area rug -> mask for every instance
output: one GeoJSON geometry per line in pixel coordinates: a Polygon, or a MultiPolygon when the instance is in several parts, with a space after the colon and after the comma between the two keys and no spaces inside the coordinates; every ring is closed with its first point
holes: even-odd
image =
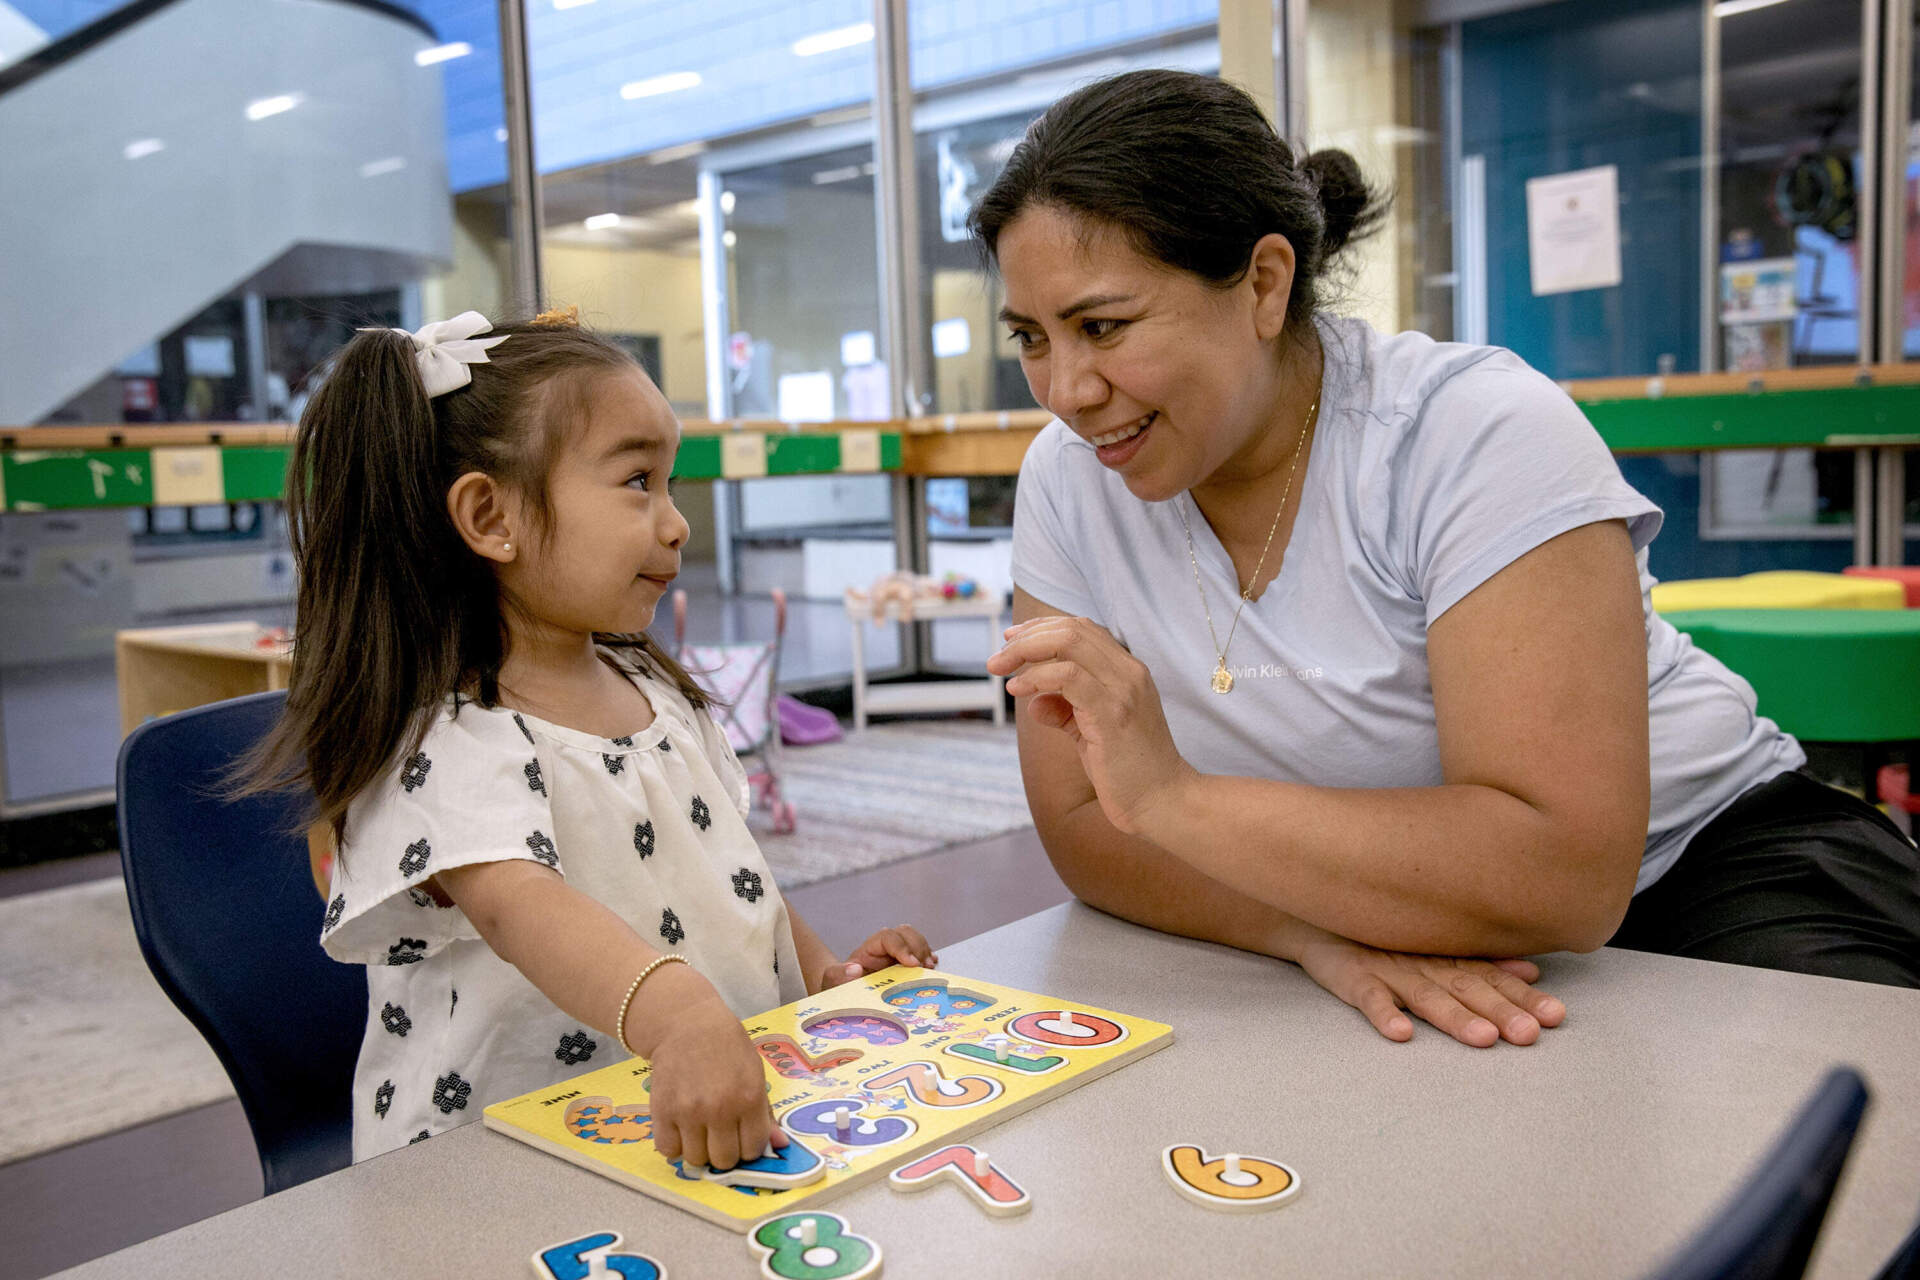
{"type": "Polygon", "coordinates": [[[793,833],[773,834],[768,810],[756,806],[749,823],[783,891],[875,867],[957,843],[977,840],[1032,824],[1020,776],[1013,728],[983,720],[898,720],[849,734],[840,742],[784,750],[779,763],[781,788],[798,813],[793,833]]]}
{"type": "Polygon", "coordinates": [[[231,1096],[228,1078],[210,1048],[159,988],[138,951],[123,883],[116,877],[0,900],[0,1058],[0,1165],[231,1096]]]}
{"type": "MultiPolygon", "coordinates": [[[[210,1048],[158,988],[137,948],[122,882],[117,877],[0,900],[0,1114],[0,1165],[232,1096],[229,1081],[210,1048]]],[[[766,810],[756,808],[750,821],[781,887],[789,889],[1027,826],[1031,821],[1022,792],[1012,729],[978,720],[891,721],[829,744],[785,750],[780,765],[781,784],[799,819],[793,834],[773,834],[766,810]]]]}

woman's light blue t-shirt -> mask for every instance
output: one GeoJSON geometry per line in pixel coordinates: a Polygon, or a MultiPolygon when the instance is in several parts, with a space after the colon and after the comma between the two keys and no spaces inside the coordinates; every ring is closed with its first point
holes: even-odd
{"type": "Polygon", "coordinates": [[[1630,486],[1585,416],[1557,386],[1505,349],[1440,343],[1415,332],[1384,337],[1356,319],[1318,321],[1326,356],[1319,424],[1301,480],[1300,507],[1279,575],[1241,615],[1227,657],[1235,688],[1223,697],[1209,687],[1216,657],[1188,555],[1180,508],[1191,521],[1194,557],[1222,640],[1238,598],[1237,574],[1223,547],[1186,495],[1158,504],[1136,499],[1061,422],[1046,427],[1025,456],[1016,495],[1012,578],[1046,606],[1101,622],[1150,668],[1179,751],[1200,771],[1347,788],[1420,787],[1444,783],[1426,651],[1426,628],[1474,589],[1529,551],[1573,528],[1609,519],[1627,522],[1640,569],[1648,655],[1652,802],[1648,840],[1635,892],[1657,881],[1699,829],[1749,787],[1805,762],[1798,743],[1756,712],[1753,689],[1652,611],[1646,549],[1661,525],[1662,512],[1630,486]]]}

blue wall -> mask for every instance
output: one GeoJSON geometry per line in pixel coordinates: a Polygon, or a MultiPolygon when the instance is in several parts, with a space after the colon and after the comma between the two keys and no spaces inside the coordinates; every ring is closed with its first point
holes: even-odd
{"type": "MultiPolygon", "coordinates": [[[[1700,368],[1700,117],[1701,13],[1695,0],[1615,0],[1604,5],[1568,1],[1462,25],[1462,151],[1486,157],[1489,337],[1556,379],[1652,374],[1667,354],[1679,373],[1700,368]],[[1531,178],[1608,164],[1617,166],[1621,199],[1622,285],[1538,298],[1532,294],[1524,184],[1531,178]]],[[[1665,511],[1665,527],[1650,550],[1650,569],[1662,580],[1732,575],[1780,567],[1836,571],[1853,559],[1850,540],[1710,541],[1700,540],[1701,460],[1697,454],[1621,458],[1625,479],[1665,511]]]]}
{"type": "Polygon", "coordinates": [[[1664,353],[1680,372],[1699,368],[1700,7],[1694,0],[1620,0],[1597,6],[1580,0],[1464,24],[1462,34],[1462,149],[1486,157],[1489,337],[1558,379],[1655,372],[1664,353]],[[1527,179],[1610,164],[1619,169],[1623,285],[1536,298],[1530,284],[1525,186],[1527,179]]]}

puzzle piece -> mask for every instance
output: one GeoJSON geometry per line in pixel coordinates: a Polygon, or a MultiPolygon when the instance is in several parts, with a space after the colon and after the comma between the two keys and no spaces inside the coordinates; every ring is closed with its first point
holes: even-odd
{"type": "Polygon", "coordinates": [[[531,1261],[534,1273],[538,1280],[585,1280],[593,1276],[618,1276],[628,1280],[666,1280],[666,1271],[655,1260],[640,1254],[611,1252],[622,1243],[621,1233],[606,1230],[552,1246],[533,1255],[531,1261]]]}
{"type": "Polygon", "coordinates": [[[1267,1158],[1229,1154],[1210,1160],[1198,1144],[1175,1144],[1163,1150],[1163,1171],[1178,1193],[1208,1208],[1226,1211],[1246,1211],[1270,1209],[1293,1199],[1302,1187],[1297,1173],[1287,1165],[1267,1158]]]}
{"type": "Polygon", "coordinates": [[[1010,1216],[1026,1212],[1032,1205],[1031,1195],[990,1162],[984,1154],[971,1144],[952,1144],[894,1170],[889,1176],[890,1185],[902,1191],[917,1191],[942,1180],[951,1180],[961,1185],[984,1210],[997,1216],[1010,1216]]]}

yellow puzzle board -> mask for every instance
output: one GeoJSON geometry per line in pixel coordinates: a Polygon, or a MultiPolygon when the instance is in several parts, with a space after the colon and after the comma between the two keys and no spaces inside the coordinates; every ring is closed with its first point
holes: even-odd
{"type": "Polygon", "coordinates": [[[684,1175],[655,1151],[647,1110],[648,1062],[633,1058],[485,1108],[486,1126],[741,1233],[773,1214],[819,1205],[919,1155],[959,1141],[1172,1043],[1170,1026],[992,984],[916,968],[892,968],[742,1021],[765,1061],[773,1112],[794,1143],[777,1160],[741,1166],[783,1173],[824,1162],[825,1176],[788,1190],[751,1189],[684,1175]],[[837,1127],[837,1108],[850,1111],[848,1129],[837,1127]],[[1071,1025],[1058,1016],[1071,1009],[1071,1025]]]}

